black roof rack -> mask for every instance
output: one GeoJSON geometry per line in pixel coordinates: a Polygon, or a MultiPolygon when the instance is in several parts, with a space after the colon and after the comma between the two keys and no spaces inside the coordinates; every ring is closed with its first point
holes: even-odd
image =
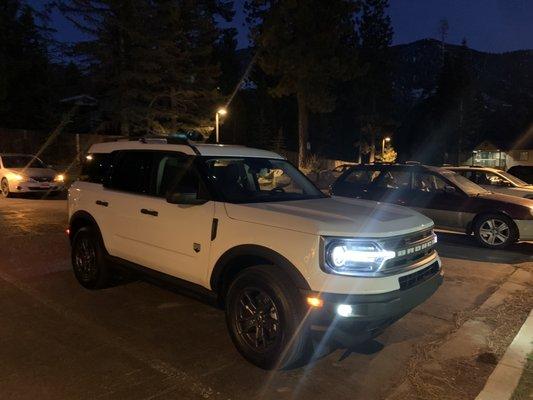
{"type": "Polygon", "coordinates": [[[130,140],[137,140],[142,143],[152,143],[173,144],[177,144],[189,146],[197,156],[201,154],[197,148],[192,142],[196,139],[201,135],[194,132],[178,132],[167,135],[158,135],[150,134],[139,137],[131,137],[130,140]]]}

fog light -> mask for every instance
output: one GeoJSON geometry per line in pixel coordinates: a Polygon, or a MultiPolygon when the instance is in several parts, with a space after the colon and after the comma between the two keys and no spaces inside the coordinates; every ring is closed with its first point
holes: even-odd
{"type": "Polygon", "coordinates": [[[348,317],[352,315],[352,306],[347,304],[339,304],[336,309],[337,314],[342,317],[348,317]]]}

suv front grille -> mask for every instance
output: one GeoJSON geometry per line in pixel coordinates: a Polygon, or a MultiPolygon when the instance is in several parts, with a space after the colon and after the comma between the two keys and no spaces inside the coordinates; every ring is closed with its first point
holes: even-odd
{"type": "Polygon", "coordinates": [[[30,177],[33,181],[40,182],[52,182],[53,180],[53,178],[51,177],[30,177]]]}
{"type": "Polygon", "coordinates": [[[439,266],[438,262],[434,262],[433,264],[423,269],[412,274],[406,275],[399,278],[400,290],[405,290],[417,285],[417,284],[421,283],[426,280],[433,276],[439,272],[439,266]]]}
{"type": "Polygon", "coordinates": [[[412,234],[386,240],[381,243],[386,250],[394,250],[398,256],[385,262],[380,271],[383,274],[388,275],[401,272],[424,260],[433,258],[435,255],[436,236],[431,228],[430,229],[412,234]]]}

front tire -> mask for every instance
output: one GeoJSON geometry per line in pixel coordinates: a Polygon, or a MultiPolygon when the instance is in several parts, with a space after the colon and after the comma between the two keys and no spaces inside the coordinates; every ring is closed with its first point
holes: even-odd
{"type": "Polygon", "coordinates": [[[307,331],[302,325],[304,310],[297,288],[293,286],[282,270],[278,267],[271,265],[248,267],[238,275],[232,283],[227,293],[226,300],[226,321],[233,343],[242,356],[255,365],[264,369],[281,369],[294,365],[303,358],[309,342],[307,331]]]}
{"type": "Polygon", "coordinates": [[[103,248],[102,240],[100,235],[93,227],[83,227],[77,231],[73,239],[72,248],[71,259],[74,273],[79,283],[84,287],[88,289],[98,289],[108,286],[110,281],[110,272],[105,259],[105,252],[103,248]]]}
{"type": "Polygon", "coordinates": [[[10,195],[9,184],[6,178],[3,178],[0,183],[0,195],[4,198],[8,198],[10,195]]]}
{"type": "Polygon", "coordinates": [[[497,214],[486,214],[477,219],[474,225],[474,234],[479,244],[485,247],[495,249],[502,249],[517,241],[519,236],[517,227],[511,219],[503,215],[497,214]]]}

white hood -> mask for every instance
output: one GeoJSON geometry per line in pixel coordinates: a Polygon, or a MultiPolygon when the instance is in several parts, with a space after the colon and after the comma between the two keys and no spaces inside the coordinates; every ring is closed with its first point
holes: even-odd
{"type": "Polygon", "coordinates": [[[409,233],[433,226],[433,221],[422,215],[410,209],[398,206],[371,201],[346,198],[342,197],[332,197],[319,199],[278,202],[239,204],[226,203],[225,207],[229,217],[238,220],[319,235],[355,237],[387,237],[409,233]]]}

